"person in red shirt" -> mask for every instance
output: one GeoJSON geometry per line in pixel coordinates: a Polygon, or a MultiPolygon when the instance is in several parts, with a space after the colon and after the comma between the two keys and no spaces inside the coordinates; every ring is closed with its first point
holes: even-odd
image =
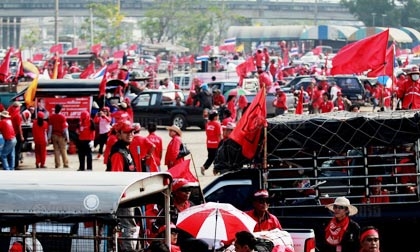
{"type": "Polygon", "coordinates": [[[222,127],[223,125],[225,126],[229,123],[234,123],[235,121],[231,116],[231,111],[225,108],[224,110],[223,108],[223,119],[221,123],[222,127]]]}
{"type": "Polygon", "coordinates": [[[107,165],[111,150],[112,147],[118,140],[116,129],[116,126],[119,124],[114,124],[111,128],[107,136],[107,140],[105,145],[104,154],[103,152],[104,158],[103,164],[107,165]]]}
{"type": "Polygon", "coordinates": [[[272,230],[277,228],[281,230],[282,227],[277,217],[272,214],[268,211],[269,203],[269,194],[267,190],[263,189],[258,191],[254,193],[253,198],[252,204],[254,209],[245,212],[250,216],[257,222],[253,231],[255,232],[266,231],[272,230]]]}
{"type": "Polygon", "coordinates": [[[162,137],[158,136],[156,133],[157,128],[156,123],[152,122],[149,122],[147,129],[149,133],[147,136],[147,137],[155,146],[155,148],[152,154],[153,161],[155,162],[158,170],[159,172],[161,169],[161,162],[163,150],[163,142],[162,137]]]}
{"type": "Polygon", "coordinates": [[[389,193],[386,189],[381,189],[382,181],[382,177],[374,177],[369,180],[370,182],[370,193],[369,197],[367,196],[366,196],[362,199],[362,203],[383,203],[390,202],[389,195],[388,197],[389,193]]]}
{"type": "Polygon", "coordinates": [[[341,92],[338,92],[337,94],[337,98],[334,103],[335,108],[339,111],[348,111],[352,103],[350,100],[343,96],[341,92]]]}
{"type": "Polygon", "coordinates": [[[236,121],[239,121],[248,105],[248,101],[245,95],[240,95],[238,99],[237,110],[237,116],[236,121]]]}
{"type": "Polygon", "coordinates": [[[273,101],[273,105],[275,108],[275,114],[278,115],[283,115],[287,110],[288,109],[287,104],[287,99],[286,95],[280,87],[277,87],[276,90],[276,97],[273,101]]]}
{"type": "Polygon", "coordinates": [[[168,169],[179,163],[181,163],[184,159],[184,157],[178,157],[178,156],[182,142],[182,132],[180,128],[175,125],[171,125],[173,126],[167,127],[167,128],[169,132],[169,136],[173,139],[169,142],[167,146],[167,150],[165,156],[165,165],[167,165],[168,169]]]}
{"type": "Polygon", "coordinates": [[[118,172],[135,172],[136,170],[135,164],[132,156],[129,150],[129,144],[133,141],[134,133],[135,128],[129,120],[124,120],[116,123],[115,128],[116,135],[118,140],[113,144],[112,144],[107,164],[107,171],[118,172]]]}
{"type": "Polygon", "coordinates": [[[69,141],[68,126],[65,116],[61,112],[62,108],[62,104],[55,104],[55,113],[49,117],[49,125],[48,136],[49,142],[53,143],[54,152],[55,168],[59,168],[61,164],[60,163],[60,156],[63,162],[64,168],[69,168],[69,160],[67,154],[67,150],[66,146],[69,141]]]}
{"type": "Polygon", "coordinates": [[[267,48],[263,48],[264,61],[265,65],[265,70],[263,71],[268,71],[269,66],[270,62],[270,55],[267,48]]]}
{"type": "Polygon", "coordinates": [[[82,111],[80,116],[80,120],[79,127],[76,131],[79,137],[78,142],[78,151],[79,167],[78,171],[85,171],[85,163],[87,171],[92,171],[92,149],[94,144],[95,134],[95,126],[93,120],[92,120],[88,111],[82,111]],[[85,162],[86,159],[86,164],[85,162]]]}
{"type": "Polygon", "coordinates": [[[219,115],[217,111],[212,109],[209,113],[209,120],[206,125],[205,132],[206,130],[206,144],[208,155],[208,156],[205,162],[201,168],[201,173],[204,177],[205,171],[210,167],[214,160],[216,156],[218,147],[220,142],[222,138],[222,134],[221,125],[219,119],[219,115]]]}
{"type": "Polygon", "coordinates": [[[228,97],[226,107],[231,113],[231,118],[234,120],[236,120],[237,115],[236,106],[236,97],[235,95],[231,95],[229,96],[228,97]]]}
{"type": "Polygon", "coordinates": [[[40,111],[40,112],[37,113],[37,119],[34,120],[32,128],[32,133],[34,144],[34,149],[36,165],[36,168],[47,168],[45,165],[46,158],[47,154],[47,147],[48,141],[47,139],[48,125],[47,121],[44,120],[44,113],[40,111]]]}
{"type": "Polygon", "coordinates": [[[262,66],[264,55],[261,49],[257,49],[257,51],[254,55],[254,59],[257,70],[257,71],[261,71],[263,70],[262,66]]]}
{"type": "Polygon", "coordinates": [[[334,108],[334,105],[330,98],[330,97],[329,93],[325,92],[324,92],[322,96],[323,97],[323,101],[320,106],[320,111],[321,113],[325,113],[332,112],[334,108]]]}
{"type": "Polygon", "coordinates": [[[9,114],[11,117],[12,124],[16,135],[16,140],[17,142],[15,146],[15,161],[14,168],[17,169],[19,165],[19,161],[23,159],[23,155],[22,157],[21,154],[22,145],[24,141],[24,137],[22,128],[23,120],[21,113],[21,103],[17,101],[16,101],[12,103],[12,104],[8,109],[9,114]]]}
{"type": "Polygon", "coordinates": [[[420,74],[419,69],[416,65],[415,67],[413,67],[411,71],[407,73],[408,75],[407,80],[402,83],[399,87],[397,93],[397,97],[402,100],[402,109],[420,109],[420,74]]]}
{"type": "Polygon", "coordinates": [[[118,106],[118,110],[112,113],[111,112],[111,117],[113,118],[115,123],[119,123],[117,122],[122,121],[128,120],[132,122],[133,122],[133,118],[130,116],[128,104],[126,102],[122,102],[117,105],[118,106]]]}
{"type": "Polygon", "coordinates": [[[155,145],[147,138],[140,135],[141,125],[138,123],[134,123],[134,136],[132,141],[129,145],[129,149],[132,157],[135,164],[136,170],[139,172],[157,172],[158,170],[157,166],[153,159],[152,155],[155,149],[155,145]]]}
{"type": "Polygon", "coordinates": [[[276,80],[277,67],[276,67],[275,63],[275,59],[272,59],[269,66],[269,71],[271,75],[273,78],[273,82],[277,81],[276,80]]]}
{"type": "Polygon", "coordinates": [[[223,95],[220,90],[221,89],[216,89],[215,91],[214,89],[213,96],[213,105],[215,108],[219,108],[220,106],[224,106],[226,103],[225,97],[223,95]]]}
{"type": "Polygon", "coordinates": [[[0,114],[0,134],[2,134],[4,140],[4,144],[0,155],[2,163],[3,170],[14,170],[15,160],[15,147],[17,140],[16,141],[16,136],[10,116],[8,111],[2,111],[0,114]]]}

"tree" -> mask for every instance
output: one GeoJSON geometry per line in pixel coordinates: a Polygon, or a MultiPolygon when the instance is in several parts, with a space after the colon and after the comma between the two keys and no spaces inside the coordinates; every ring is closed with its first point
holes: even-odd
{"type": "MultiPolygon", "coordinates": [[[[107,47],[112,48],[120,46],[123,42],[127,42],[127,33],[124,27],[122,22],[124,18],[123,14],[119,12],[118,6],[114,4],[102,4],[94,3],[89,5],[90,8],[92,8],[93,16],[94,35],[93,42],[95,44],[101,42],[105,43],[107,47]]],[[[85,21],[81,28],[81,38],[86,39],[90,37],[91,31],[91,22],[90,17],[85,19],[85,21]]]]}

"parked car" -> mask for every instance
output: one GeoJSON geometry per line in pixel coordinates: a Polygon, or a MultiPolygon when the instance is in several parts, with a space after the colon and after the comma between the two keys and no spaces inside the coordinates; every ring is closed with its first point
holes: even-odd
{"type": "Polygon", "coordinates": [[[131,104],[133,111],[134,122],[140,122],[141,125],[147,125],[150,121],[154,122],[158,125],[167,126],[175,125],[184,130],[188,127],[193,126],[197,126],[203,130],[205,126],[205,120],[203,116],[203,109],[199,107],[181,105],[183,106],[175,106],[175,99],[177,96],[181,98],[181,101],[185,101],[185,97],[182,90],[156,90],[150,89],[142,92],[136,97],[132,99],[131,104]]]}

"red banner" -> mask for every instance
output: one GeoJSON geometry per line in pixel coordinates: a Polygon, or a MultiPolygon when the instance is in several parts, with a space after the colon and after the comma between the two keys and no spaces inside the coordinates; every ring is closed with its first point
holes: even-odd
{"type": "Polygon", "coordinates": [[[80,97],[52,98],[37,98],[36,104],[38,104],[39,99],[44,99],[45,104],[45,108],[46,108],[50,115],[54,113],[54,109],[56,104],[62,104],[63,106],[61,113],[67,117],[67,119],[76,119],[80,118],[80,115],[82,111],[91,111],[92,104],[92,100],[91,97],[87,96],[88,97],[80,97]]]}

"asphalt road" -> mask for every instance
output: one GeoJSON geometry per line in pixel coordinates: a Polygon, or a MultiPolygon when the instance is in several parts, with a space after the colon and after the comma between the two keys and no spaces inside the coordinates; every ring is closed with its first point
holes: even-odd
{"type": "MultiPolygon", "coordinates": [[[[202,186],[203,187],[212,181],[215,177],[212,173],[212,167],[207,171],[205,176],[202,176],[200,172],[200,168],[207,158],[207,152],[205,142],[206,139],[205,132],[198,128],[192,127],[183,132],[182,138],[184,142],[191,151],[191,155],[187,157],[192,159],[190,168],[192,173],[197,175],[202,186]]],[[[79,168],[79,163],[77,154],[69,155],[69,161],[70,168],[55,168],[53,151],[52,145],[49,144],[46,164],[47,168],[45,169],[35,169],[35,158],[33,152],[27,152],[23,153],[24,158],[23,161],[19,167],[20,170],[38,170],[41,172],[44,170],[53,170],[59,172],[72,170],[75,171],[79,168]]],[[[97,148],[93,155],[93,172],[104,172],[106,167],[103,163],[103,158],[99,159],[96,158],[97,154],[97,148]]],[[[165,155],[166,147],[170,140],[168,133],[165,127],[161,127],[157,130],[157,134],[163,138],[163,156],[165,155]]],[[[148,133],[146,129],[142,129],[140,134],[145,137],[148,133]]],[[[167,166],[162,166],[162,171],[167,171],[167,166]]]]}

